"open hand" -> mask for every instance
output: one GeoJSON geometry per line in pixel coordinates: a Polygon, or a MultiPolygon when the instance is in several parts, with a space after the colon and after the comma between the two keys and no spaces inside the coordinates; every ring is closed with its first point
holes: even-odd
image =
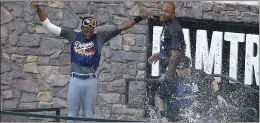
{"type": "Polygon", "coordinates": [[[227,106],[228,104],[224,98],[222,96],[218,95],[217,98],[219,106],[227,106]]]}
{"type": "Polygon", "coordinates": [[[158,61],[160,58],[160,53],[156,53],[154,54],[148,59],[148,63],[151,64],[158,61]]]}
{"type": "Polygon", "coordinates": [[[141,16],[143,19],[147,19],[148,17],[148,19],[152,18],[153,20],[154,16],[151,14],[153,13],[143,12],[142,11],[141,16]]]}
{"type": "Polygon", "coordinates": [[[35,1],[32,1],[30,5],[31,7],[37,9],[39,7],[35,1]]]}

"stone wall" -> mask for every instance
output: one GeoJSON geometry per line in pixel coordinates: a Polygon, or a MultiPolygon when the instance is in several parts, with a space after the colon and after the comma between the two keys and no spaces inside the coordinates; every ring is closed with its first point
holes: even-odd
{"type": "MultiPolygon", "coordinates": [[[[70,71],[70,47],[67,40],[52,35],[45,30],[41,25],[38,17],[34,10],[30,8],[23,2],[1,2],[1,103],[1,109],[21,109],[51,107],[58,107],[62,108],[62,114],[66,115],[67,104],[66,100],[67,96],[69,75],[70,71]]],[[[100,71],[98,87],[98,95],[97,104],[95,108],[95,118],[122,119],[137,120],[142,118],[144,113],[143,107],[146,87],[144,82],[130,82],[130,109],[125,106],[125,78],[131,78],[144,77],[146,70],[146,51],[147,21],[143,21],[133,27],[123,32],[108,43],[103,47],[99,71],[100,71]]],[[[97,2],[81,1],[75,2],[71,1],[67,2],[63,2],[59,1],[55,2],[48,1],[44,2],[40,2],[43,10],[54,24],[61,26],[72,28],[76,28],[80,27],[79,23],[81,18],[87,16],[93,16],[98,22],[98,29],[103,29],[109,27],[108,25],[116,25],[132,18],[129,13],[135,13],[139,10],[147,10],[158,14],[158,10],[160,6],[160,2],[133,2],[129,1],[121,2],[107,2],[109,1],[97,2]]],[[[224,21],[241,22],[258,23],[259,13],[258,6],[239,5],[229,4],[220,4],[212,2],[201,2],[175,2],[177,7],[176,12],[176,17],[188,17],[202,19],[224,21]]]]}

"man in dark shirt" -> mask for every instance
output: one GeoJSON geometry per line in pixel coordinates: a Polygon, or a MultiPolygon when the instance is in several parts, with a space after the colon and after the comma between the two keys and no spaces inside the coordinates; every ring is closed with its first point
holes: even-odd
{"type": "Polygon", "coordinates": [[[162,83],[158,91],[159,108],[162,108],[161,111],[162,120],[167,121],[166,116],[170,121],[175,122],[179,121],[186,122],[207,122],[211,120],[212,116],[212,111],[213,107],[217,105],[214,100],[218,100],[218,103],[221,104],[227,105],[226,101],[221,97],[217,83],[214,79],[212,75],[211,77],[202,70],[197,70],[191,67],[190,66],[190,59],[185,56],[181,56],[175,74],[173,74],[172,78],[165,79],[162,83]],[[164,111],[165,107],[164,105],[167,101],[167,115],[164,111]]]}
{"type": "Polygon", "coordinates": [[[151,64],[158,61],[161,58],[163,65],[162,63],[163,73],[165,70],[167,66],[168,68],[168,70],[166,72],[166,76],[170,76],[169,73],[174,73],[174,72],[176,68],[176,62],[180,56],[185,54],[185,50],[186,44],[185,46],[184,36],[181,25],[179,23],[175,18],[175,5],[171,2],[164,2],[164,3],[160,11],[160,20],[163,24],[163,29],[162,31],[160,40],[161,44],[160,52],[158,53],[153,54],[148,60],[149,63],[151,64]]]}
{"type": "Polygon", "coordinates": [[[53,34],[64,38],[68,40],[71,46],[71,75],[69,87],[67,101],[68,99],[68,116],[77,117],[79,113],[81,105],[83,110],[83,117],[90,118],[88,117],[93,117],[93,110],[96,99],[97,93],[97,83],[98,81],[95,73],[99,65],[102,46],[108,41],[119,34],[122,31],[130,28],[140,21],[144,18],[149,17],[144,14],[142,16],[138,16],[133,20],[125,22],[117,26],[114,26],[106,30],[95,33],[94,34],[94,30],[97,24],[94,18],[89,17],[83,18],[81,24],[82,24],[80,32],[76,32],[72,29],[64,28],[59,27],[51,23],[45,14],[36,3],[35,1],[31,2],[31,7],[35,8],[42,24],[45,28],[53,34]]]}
{"type": "MultiPolygon", "coordinates": [[[[158,53],[153,54],[148,60],[150,64],[154,63],[160,60],[160,64],[161,72],[166,74],[165,75],[165,79],[170,78],[172,77],[171,73],[175,73],[176,69],[176,62],[178,62],[179,57],[185,54],[185,49],[186,47],[184,39],[184,36],[181,25],[179,23],[176,19],[175,16],[175,6],[172,2],[166,1],[168,2],[164,2],[160,11],[160,20],[163,24],[163,29],[161,34],[160,43],[161,43],[160,52],[158,53]],[[168,70],[165,69],[168,67],[168,70]]],[[[158,107],[160,111],[164,111],[163,107],[158,107]]],[[[163,103],[161,102],[157,102],[161,104],[163,103]]]]}

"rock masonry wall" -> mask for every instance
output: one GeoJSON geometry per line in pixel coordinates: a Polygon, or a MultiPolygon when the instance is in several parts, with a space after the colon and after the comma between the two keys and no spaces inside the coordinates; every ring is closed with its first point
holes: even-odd
{"type": "MultiPolygon", "coordinates": [[[[45,30],[41,25],[38,17],[34,10],[30,8],[27,4],[21,1],[13,2],[2,2],[1,3],[1,105],[1,109],[21,109],[51,107],[60,107],[62,115],[67,115],[67,102],[66,102],[68,87],[68,82],[70,75],[70,47],[67,40],[52,35],[45,30]]],[[[147,21],[143,21],[129,29],[124,31],[103,46],[99,70],[100,72],[98,87],[98,95],[97,104],[95,108],[95,118],[138,120],[142,119],[144,112],[144,100],[146,87],[144,82],[130,82],[129,105],[132,108],[127,108],[125,104],[125,90],[126,78],[136,78],[145,76],[147,60],[146,55],[147,21]]],[[[108,28],[108,25],[117,25],[132,18],[128,13],[135,10],[144,9],[158,14],[158,10],[160,6],[160,2],[144,2],[120,1],[115,2],[103,1],[76,1],[59,1],[53,2],[49,1],[43,2],[39,1],[44,12],[46,12],[51,22],[57,25],[72,28],[79,28],[80,19],[86,16],[92,16],[98,21],[98,29],[108,28]]],[[[258,23],[259,13],[258,6],[227,4],[220,4],[212,2],[196,2],[175,2],[176,6],[176,17],[188,17],[200,19],[237,22],[241,22],[258,23]]]]}

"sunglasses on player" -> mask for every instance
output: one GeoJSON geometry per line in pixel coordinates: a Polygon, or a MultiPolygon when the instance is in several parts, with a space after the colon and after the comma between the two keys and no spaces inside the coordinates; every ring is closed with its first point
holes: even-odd
{"type": "Polygon", "coordinates": [[[95,20],[92,18],[88,18],[84,20],[83,19],[82,26],[86,27],[90,27],[95,28],[97,24],[96,20],[95,20]]]}

